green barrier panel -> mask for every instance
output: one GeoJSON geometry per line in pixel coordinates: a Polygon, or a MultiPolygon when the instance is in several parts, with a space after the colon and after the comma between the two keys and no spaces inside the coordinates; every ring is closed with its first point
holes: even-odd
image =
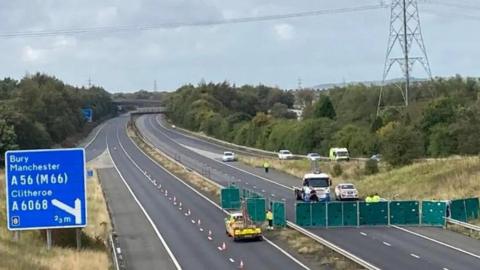
{"type": "Polygon", "coordinates": [[[302,226],[311,226],[312,224],[311,208],[311,204],[302,202],[300,203],[296,203],[296,217],[295,221],[297,225],[302,226]]]}
{"type": "Polygon", "coordinates": [[[286,216],[285,203],[281,202],[273,202],[272,205],[273,218],[273,222],[274,226],[279,227],[285,227],[286,225],[286,216]]]}
{"type": "Polygon", "coordinates": [[[327,208],[328,216],[327,223],[329,227],[334,227],[343,226],[343,203],[339,202],[332,202],[327,204],[327,208]]]}
{"type": "Polygon", "coordinates": [[[466,200],[461,199],[459,200],[452,200],[450,204],[450,217],[453,219],[460,221],[467,222],[467,221],[466,200]]]}
{"type": "Polygon", "coordinates": [[[223,188],[220,195],[221,197],[221,202],[222,208],[227,209],[240,209],[240,203],[241,205],[240,198],[240,190],[237,188],[229,187],[231,188],[223,188]]]}
{"type": "Polygon", "coordinates": [[[480,216],[480,203],[479,198],[470,198],[465,200],[466,215],[467,221],[468,221],[479,218],[480,216]]]}
{"type": "Polygon", "coordinates": [[[446,202],[424,201],[422,203],[422,219],[421,221],[422,225],[440,226],[444,226],[445,224],[446,206],[446,202]]]}
{"type": "Polygon", "coordinates": [[[322,203],[319,202],[315,203],[311,203],[311,213],[312,217],[311,220],[312,226],[321,227],[326,227],[327,223],[327,212],[326,203],[322,203]]]}
{"type": "Polygon", "coordinates": [[[389,203],[390,219],[390,225],[420,225],[420,218],[419,207],[420,205],[418,201],[392,201],[389,203]]]}
{"type": "Polygon", "coordinates": [[[356,202],[345,202],[342,204],[343,210],[343,225],[346,226],[358,226],[358,203],[356,202]]]}
{"type": "Polygon", "coordinates": [[[360,225],[388,225],[388,202],[379,202],[373,203],[359,202],[360,209],[359,217],[360,225]]]}
{"type": "Polygon", "coordinates": [[[265,199],[263,198],[247,198],[247,210],[250,217],[252,221],[257,222],[264,222],[265,220],[266,211],[265,204],[265,199]]]}

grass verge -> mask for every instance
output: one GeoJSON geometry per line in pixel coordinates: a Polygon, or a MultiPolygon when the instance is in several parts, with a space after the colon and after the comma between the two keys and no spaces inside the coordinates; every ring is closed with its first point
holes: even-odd
{"type": "MultiPolygon", "coordinates": [[[[107,269],[111,268],[111,264],[106,246],[106,242],[110,228],[110,222],[100,185],[95,173],[93,178],[89,178],[87,188],[88,210],[88,226],[82,230],[82,249],[77,252],[75,242],[75,229],[52,230],[52,234],[54,245],[51,250],[46,250],[45,231],[41,230],[21,231],[19,241],[13,241],[13,237],[14,233],[7,230],[6,225],[6,201],[4,192],[0,192],[0,269],[16,269],[20,270],[41,269],[50,269],[54,270],[67,269],[72,270],[107,269]]],[[[5,186],[4,172],[0,170],[0,190],[4,190],[5,186]]]]}
{"type": "MultiPolygon", "coordinates": [[[[312,239],[290,228],[285,228],[272,231],[265,231],[265,236],[291,254],[298,258],[312,269],[343,269],[347,270],[362,269],[360,266],[339,254],[324,246],[312,239]]],[[[129,123],[127,133],[132,140],[148,155],[155,160],[166,169],[178,177],[194,186],[200,192],[219,204],[220,187],[212,183],[205,178],[189,170],[167,158],[166,155],[146,142],[144,140],[134,125],[133,120],[129,123]]],[[[223,220],[218,221],[223,223],[223,220]]]]}
{"type": "MultiPolygon", "coordinates": [[[[334,185],[340,182],[350,182],[356,185],[361,195],[365,196],[370,193],[378,193],[383,197],[388,199],[405,200],[413,200],[433,199],[442,200],[480,196],[480,158],[476,157],[467,157],[459,159],[424,161],[400,168],[388,170],[384,167],[380,167],[380,173],[369,176],[363,174],[364,162],[360,161],[354,161],[335,163],[337,162],[320,162],[320,166],[321,170],[333,176],[333,166],[338,163],[342,168],[342,175],[333,177],[333,181],[334,185]]],[[[306,173],[310,171],[310,163],[306,160],[294,160],[282,161],[274,159],[268,159],[271,167],[300,178],[306,173]]],[[[260,167],[266,159],[262,158],[239,156],[240,161],[252,166],[260,167]]]]}

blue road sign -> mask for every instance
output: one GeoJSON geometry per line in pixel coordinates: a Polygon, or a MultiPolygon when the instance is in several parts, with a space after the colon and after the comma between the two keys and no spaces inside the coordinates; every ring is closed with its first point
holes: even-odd
{"type": "Polygon", "coordinates": [[[93,110],[90,108],[84,108],[83,110],[82,108],[82,113],[84,117],[85,120],[89,122],[92,122],[93,120],[93,110]]]}
{"type": "Polygon", "coordinates": [[[27,150],[9,151],[5,153],[7,217],[8,230],[22,230],[56,228],[85,227],[87,218],[86,191],[86,180],[85,157],[84,149],[48,149],[44,150],[27,150]]]}

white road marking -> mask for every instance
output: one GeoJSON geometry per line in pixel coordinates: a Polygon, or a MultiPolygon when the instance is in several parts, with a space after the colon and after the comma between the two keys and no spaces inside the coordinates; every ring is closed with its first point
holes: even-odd
{"type": "MultiPolygon", "coordinates": [[[[132,142],[137,148],[142,153],[159,167],[161,168],[167,173],[176,179],[201,197],[208,201],[209,202],[221,211],[225,213],[225,214],[229,214],[229,212],[225,210],[215,202],[210,199],[191,186],[181,179],[166,169],[148,155],[143,152],[132,140],[133,139],[129,138],[132,142]]],[[[286,256],[303,268],[308,270],[309,269],[310,269],[297,259],[277,245],[265,237],[263,237],[264,240],[281,252],[286,256]]],[[[221,252],[222,248],[221,247],[217,247],[221,252]]],[[[212,240],[213,239],[209,236],[208,240],[212,240]]]]}
{"type": "Polygon", "coordinates": [[[473,253],[459,248],[445,243],[434,239],[415,232],[409,230],[401,227],[395,226],[391,226],[395,228],[414,235],[436,243],[455,250],[462,253],[469,255],[476,258],[480,259],[480,255],[475,254],[473,253]]]}
{"type": "Polygon", "coordinates": [[[229,258],[230,262],[234,263],[236,261],[232,258],[229,258]]]}
{"type": "Polygon", "coordinates": [[[449,269],[444,267],[443,270],[449,270],[449,269]]]}
{"type": "MultiPolygon", "coordinates": [[[[158,237],[175,265],[176,268],[180,270],[182,269],[178,261],[172,252],[161,234],[153,221],[145,209],[136,196],[131,188],[128,184],[125,179],[116,165],[115,161],[111,158],[113,164],[120,177],[132,196],[142,211],[153,228],[158,237]]],[[[131,158],[125,150],[119,139],[118,132],[118,128],[117,130],[117,139],[122,149],[130,160],[131,160],[131,158]]],[[[106,136],[106,141],[108,154],[111,156],[109,149],[108,140],[108,136],[106,136]]],[[[135,162],[134,164],[138,169],[138,164],[137,166],[135,162]]]]}
{"type": "Polygon", "coordinates": [[[415,258],[420,259],[420,256],[419,256],[415,254],[411,253],[410,255],[415,258]]]}
{"type": "Polygon", "coordinates": [[[363,232],[360,232],[361,235],[366,236],[367,236],[367,234],[363,232]]]}
{"type": "Polygon", "coordinates": [[[383,244],[387,246],[391,246],[391,244],[387,242],[383,242],[383,244]]]}

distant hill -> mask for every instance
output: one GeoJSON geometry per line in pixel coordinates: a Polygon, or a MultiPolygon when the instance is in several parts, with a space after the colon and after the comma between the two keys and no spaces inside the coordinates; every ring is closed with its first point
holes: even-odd
{"type": "MultiPolygon", "coordinates": [[[[382,85],[382,81],[364,81],[358,82],[353,81],[355,82],[334,83],[330,83],[320,84],[313,86],[307,88],[309,88],[317,90],[326,90],[331,89],[337,87],[342,87],[346,85],[359,84],[363,84],[369,86],[378,86],[382,85]]],[[[397,83],[403,81],[403,79],[397,78],[395,79],[391,79],[386,81],[387,84],[397,83]]],[[[428,79],[422,78],[411,78],[412,83],[413,82],[425,81],[428,79]]]]}

